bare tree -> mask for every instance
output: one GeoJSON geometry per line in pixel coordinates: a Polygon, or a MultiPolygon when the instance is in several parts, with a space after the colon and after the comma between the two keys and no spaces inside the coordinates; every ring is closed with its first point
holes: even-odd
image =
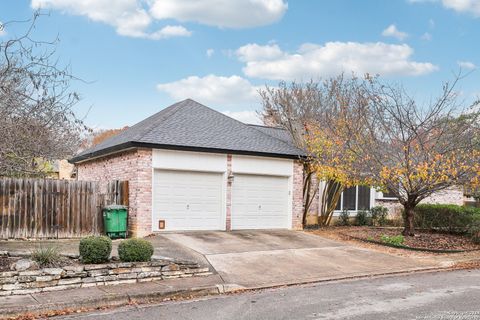
{"type": "Polygon", "coordinates": [[[72,108],[79,101],[79,95],[70,89],[70,82],[76,78],[72,76],[68,67],[60,67],[56,57],[56,46],[58,39],[51,41],[42,41],[34,39],[32,35],[41,13],[35,12],[32,18],[26,21],[13,21],[4,23],[3,27],[7,31],[6,40],[0,43],[0,175],[13,176],[30,176],[42,175],[44,171],[41,164],[56,159],[63,159],[76,152],[81,134],[87,129],[81,120],[75,114],[72,108]],[[17,36],[10,33],[8,28],[14,24],[25,27],[25,31],[17,36]]]}
{"type": "Polygon", "coordinates": [[[354,181],[350,179],[351,175],[344,175],[335,164],[336,159],[344,156],[344,149],[337,144],[333,145],[335,135],[331,132],[338,130],[336,123],[341,120],[342,112],[342,106],[346,103],[355,104],[362,100],[358,98],[363,88],[357,78],[348,78],[342,75],[322,81],[303,83],[289,83],[281,82],[278,87],[268,87],[260,92],[263,103],[263,116],[269,123],[283,127],[289,132],[295,145],[305,151],[308,157],[303,161],[304,169],[304,211],[302,219],[304,226],[312,204],[319,191],[319,182],[322,181],[321,193],[319,197],[320,204],[319,225],[326,225],[330,223],[333,212],[344,188],[350,186],[354,181]],[[308,138],[314,128],[321,128],[315,137],[319,138],[320,131],[325,139],[321,142],[317,139],[314,148],[308,138]],[[322,146],[322,152],[314,152],[319,150],[322,146]]]}

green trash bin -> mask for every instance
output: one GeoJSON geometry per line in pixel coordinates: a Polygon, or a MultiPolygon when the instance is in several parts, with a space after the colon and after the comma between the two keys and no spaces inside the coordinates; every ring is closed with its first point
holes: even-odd
{"type": "Polygon", "coordinates": [[[110,205],[103,208],[103,216],[104,228],[106,235],[112,238],[126,238],[128,230],[127,227],[128,207],[121,205],[110,205]]]}

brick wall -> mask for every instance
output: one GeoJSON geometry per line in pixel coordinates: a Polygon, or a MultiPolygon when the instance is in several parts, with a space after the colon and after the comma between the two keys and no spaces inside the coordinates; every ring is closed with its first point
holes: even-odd
{"type": "MultiPolygon", "coordinates": [[[[457,187],[453,187],[443,190],[439,191],[433,194],[419,203],[438,204],[448,204],[463,205],[464,203],[463,188],[457,187]]],[[[375,205],[380,205],[389,208],[389,215],[393,217],[397,216],[401,216],[402,211],[403,207],[398,201],[394,200],[376,199],[375,201],[375,205]]]]}
{"type": "Polygon", "coordinates": [[[447,189],[435,193],[421,202],[421,203],[442,204],[448,204],[463,205],[464,201],[463,188],[457,187],[452,187],[447,189]]]}
{"type": "MultiPolygon", "coordinates": [[[[129,231],[135,236],[142,237],[151,233],[152,227],[151,223],[152,203],[152,149],[135,149],[88,161],[77,165],[77,175],[79,180],[101,181],[105,183],[111,180],[129,180],[129,231]]],[[[302,229],[303,199],[303,167],[302,163],[294,160],[293,179],[292,202],[292,229],[302,229]]],[[[226,199],[226,229],[231,230],[231,183],[227,182],[226,199]]],[[[232,168],[232,155],[227,155],[227,174],[230,175],[232,168]]]]}
{"type": "Polygon", "coordinates": [[[294,161],[293,176],[293,186],[292,195],[293,199],[292,208],[292,229],[302,229],[302,217],[304,208],[303,205],[303,164],[299,161],[294,161]]]}
{"type": "Polygon", "coordinates": [[[143,237],[151,233],[152,173],[152,149],[135,149],[100,158],[77,164],[77,174],[78,180],[100,181],[105,183],[111,180],[129,180],[129,231],[135,236],[143,237]]]}

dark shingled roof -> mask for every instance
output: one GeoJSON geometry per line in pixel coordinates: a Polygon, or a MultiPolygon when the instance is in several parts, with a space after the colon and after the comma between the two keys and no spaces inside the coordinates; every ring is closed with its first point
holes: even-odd
{"type": "Polygon", "coordinates": [[[254,155],[289,158],[296,158],[304,156],[304,152],[293,145],[286,131],[282,129],[248,125],[231,118],[190,99],[188,99],[174,104],[138,123],[115,136],[89,149],[82,152],[69,161],[73,163],[86,160],[129,148],[142,147],[226,153],[254,155]]]}
{"type": "Polygon", "coordinates": [[[280,127],[273,127],[258,125],[249,124],[249,126],[261,131],[262,132],[273,137],[281,140],[285,142],[290,145],[294,145],[294,141],[293,141],[292,137],[288,131],[280,127]]]}

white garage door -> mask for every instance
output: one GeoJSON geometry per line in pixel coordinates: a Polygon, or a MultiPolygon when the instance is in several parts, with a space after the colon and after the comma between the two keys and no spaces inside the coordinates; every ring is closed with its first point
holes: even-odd
{"type": "Polygon", "coordinates": [[[223,177],[221,173],[209,173],[197,172],[177,171],[155,170],[154,177],[153,204],[153,230],[159,230],[159,220],[165,220],[165,230],[221,230],[225,229],[222,221],[222,187],[223,177]]]}
{"type": "Polygon", "coordinates": [[[232,211],[231,215],[232,221],[232,229],[265,229],[288,228],[288,197],[288,178],[286,177],[236,174],[233,182],[232,197],[232,211]]]}

